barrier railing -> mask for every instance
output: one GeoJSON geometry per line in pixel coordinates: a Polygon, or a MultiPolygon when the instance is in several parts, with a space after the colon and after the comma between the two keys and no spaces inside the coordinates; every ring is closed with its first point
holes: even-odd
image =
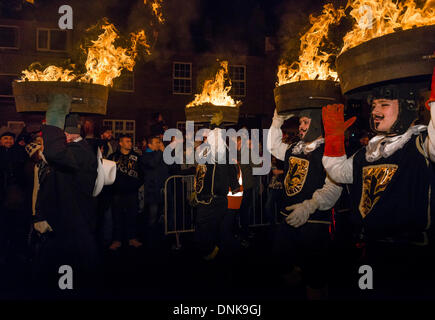
{"type": "MultiPolygon", "coordinates": [[[[189,200],[192,196],[194,175],[175,175],[170,177],[165,181],[164,196],[164,207],[165,229],[165,234],[176,234],[186,232],[193,232],[195,229],[195,208],[190,205],[189,200]]],[[[252,205],[249,210],[248,223],[249,227],[255,227],[267,225],[276,222],[276,218],[278,213],[278,209],[277,202],[265,203],[273,190],[268,188],[269,180],[269,176],[256,176],[253,178],[258,179],[251,190],[252,194],[252,205]]]]}

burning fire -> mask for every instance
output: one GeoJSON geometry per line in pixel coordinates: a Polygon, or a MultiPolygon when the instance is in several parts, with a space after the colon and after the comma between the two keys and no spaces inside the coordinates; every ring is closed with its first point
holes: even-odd
{"type": "Polygon", "coordinates": [[[72,81],[77,77],[73,73],[73,71],[68,69],[64,69],[60,67],[54,66],[53,65],[48,67],[42,71],[36,70],[26,70],[22,71],[23,75],[21,81],[25,80],[32,81],[65,81],[67,82],[72,81]]]}
{"type": "Polygon", "coordinates": [[[354,28],[343,37],[344,44],[341,52],[374,38],[382,36],[400,30],[404,30],[422,26],[435,24],[435,1],[432,0],[426,1],[423,7],[418,8],[414,0],[407,0],[401,3],[390,0],[349,0],[347,6],[352,8],[350,14],[356,21],[354,28]]]}
{"type": "Polygon", "coordinates": [[[323,8],[322,14],[317,17],[310,15],[310,20],[311,28],[301,37],[300,54],[299,59],[290,65],[283,62],[278,66],[277,79],[278,77],[277,87],[287,83],[305,80],[325,80],[329,79],[338,80],[338,74],[330,69],[328,61],[331,55],[325,52],[320,51],[320,48],[323,44],[328,34],[329,25],[338,23],[345,14],[343,9],[335,9],[332,4],[326,4],[323,8]]]}
{"type": "Polygon", "coordinates": [[[231,81],[228,77],[228,61],[223,61],[220,63],[220,67],[214,79],[205,80],[202,92],[195,95],[195,99],[186,106],[187,108],[196,106],[201,105],[206,103],[210,103],[217,106],[224,106],[235,107],[240,102],[235,100],[228,95],[228,93],[231,89],[231,81]],[[229,85],[225,85],[225,80],[229,80],[229,85]]]}
{"type": "Polygon", "coordinates": [[[151,3],[151,7],[153,12],[157,19],[158,19],[159,23],[163,23],[164,21],[161,4],[163,3],[163,0],[144,0],[144,4],[146,5],[148,1],[149,2],[151,3]]]}
{"type": "Polygon", "coordinates": [[[54,66],[48,66],[44,71],[32,70],[26,70],[22,71],[23,75],[20,80],[23,81],[71,81],[76,80],[80,82],[99,84],[107,86],[112,86],[114,78],[120,76],[122,70],[125,69],[132,71],[135,64],[139,44],[145,48],[147,54],[150,54],[149,47],[145,34],[143,30],[130,35],[131,44],[130,48],[115,47],[114,42],[119,37],[116,28],[111,24],[106,21],[101,27],[103,31],[87,50],[87,59],[85,65],[87,71],[85,74],[75,75],[72,70],[65,69],[54,66]]]}

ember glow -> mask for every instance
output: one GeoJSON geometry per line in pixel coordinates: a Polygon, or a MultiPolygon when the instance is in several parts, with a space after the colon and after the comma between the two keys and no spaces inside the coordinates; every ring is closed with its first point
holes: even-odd
{"type": "Polygon", "coordinates": [[[214,79],[205,80],[202,92],[195,95],[195,99],[186,106],[187,108],[205,104],[210,103],[217,106],[224,106],[235,107],[240,101],[236,101],[230,96],[228,94],[231,89],[231,81],[228,77],[228,62],[223,60],[220,64],[220,67],[214,79]],[[229,85],[225,85],[226,80],[229,85]]]}
{"type": "Polygon", "coordinates": [[[103,32],[99,35],[97,40],[92,41],[92,45],[84,49],[87,55],[85,66],[87,70],[85,74],[74,75],[72,70],[65,69],[54,66],[48,66],[44,71],[32,70],[26,70],[22,71],[23,75],[20,80],[25,81],[74,81],[98,84],[109,86],[113,85],[113,79],[120,76],[123,69],[132,71],[135,64],[135,59],[138,53],[138,49],[139,45],[144,48],[147,54],[150,54],[149,47],[144,30],[130,34],[131,45],[129,48],[117,47],[114,44],[115,40],[119,37],[115,26],[106,21],[101,27],[103,32]]]}
{"type": "Polygon", "coordinates": [[[352,8],[350,14],[356,21],[352,29],[343,37],[344,43],[341,53],[371,39],[395,32],[399,30],[404,30],[422,26],[435,24],[435,0],[427,0],[424,5],[418,8],[414,0],[407,0],[401,3],[390,0],[349,0],[347,6],[352,8]]]}
{"type": "Polygon", "coordinates": [[[317,17],[310,15],[310,20],[311,28],[301,37],[300,54],[299,59],[291,64],[282,63],[278,66],[277,79],[278,77],[277,86],[283,85],[287,83],[305,80],[338,80],[338,74],[331,69],[328,61],[331,55],[320,50],[327,36],[330,25],[339,23],[340,19],[345,15],[344,9],[335,9],[332,4],[326,4],[323,8],[322,14],[317,17]]]}

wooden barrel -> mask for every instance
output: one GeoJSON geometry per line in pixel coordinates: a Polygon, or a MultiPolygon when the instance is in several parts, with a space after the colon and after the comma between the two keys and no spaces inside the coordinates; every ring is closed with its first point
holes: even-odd
{"type": "Polygon", "coordinates": [[[435,25],[432,25],[393,33],[372,39],[346,51],[339,55],[336,60],[337,71],[340,79],[340,84],[343,94],[355,89],[381,82],[412,77],[431,75],[435,64],[435,59],[429,57],[434,53],[435,47],[435,25]]]}
{"type": "Polygon", "coordinates": [[[201,122],[202,123],[207,122],[211,122],[210,121],[214,114],[218,113],[218,112],[222,111],[223,115],[223,121],[227,123],[237,123],[239,116],[239,108],[241,103],[234,107],[226,106],[217,106],[209,103],[201,105],[187,108],[185,108],[186,120],[189,121],[201,122]]]}
{"type": "Polygon", "coordinates": [[[278,114],[284,114],[303,109],[312,108],[321,108],[329,104],[339,103],[342,102],[342,97],[338,83],[330,80],[305,80],[303,81],[293,82],[274,88],[274,94],[276,107],[278,114]]]}
{"type": "Polygon", "coordinates": [[[45,81],[14,81],[12,84],[16,105],[17,112],[46,112],[48,105],[48,95],[55,93],[61,93],[70,95],[72,97],[71,112],[98,114],[105,115],[107,111],[108,87],[102,85],[77,82],[45,81]]]}

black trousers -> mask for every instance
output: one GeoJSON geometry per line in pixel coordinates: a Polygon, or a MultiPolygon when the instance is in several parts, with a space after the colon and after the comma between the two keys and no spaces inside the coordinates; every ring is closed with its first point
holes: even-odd
{"type": "Polygon", "coordinates": [[[435,287],[435,258],[434,249],[432,245],[420,246],[411,244],[374,242],[365,244],[365,246],[359,249],[359,254],[358,258],[354,260],[353,269],[352,293],[360,297],[370,299],[420,299],[435,298],[435,293],[433,290],[435,287]],[[360,267],[367,264],[372,270],[373,289],[369,290],[361,290],[359,287],[359,280],[363,275],[358,272],[360,267]]]}
{"type": "Polygon", "coordinates": [[[128,240],[136,238],[137,234],[137,225],[138,203],[138,196],[137,191],[133,193],[121,194],[114,194],[113,199],[112,209],[113,225],[113,240],[119,241],[128,240]]]}
{"type": "Polygon", "coordinates": [[[226,196],[221,198],[215,198],[210,205],[201,204],[197,207],[197,211],[195,229],[195,239],[196,245],[201,255],[204,256],[210,254],[215,247],[220,245],[222,237],[222,232],[224,231],[223,224],[228,211],[228,204],[226,196]]]}
{"type": "Polygon", "coordinates": [[[329,268],[328,254],[330,238],[329,233],[329,224],[313,223],[307,223],[298,228],[294,228],[283,221],[275,226],[273,251],[274,261],[278,272],[286,273],[290,271],[292,266],[296,265],[301,267],[304,281],[308,286],[315,289],[324,287],[327,283],[328,270],[329,268]]]}

